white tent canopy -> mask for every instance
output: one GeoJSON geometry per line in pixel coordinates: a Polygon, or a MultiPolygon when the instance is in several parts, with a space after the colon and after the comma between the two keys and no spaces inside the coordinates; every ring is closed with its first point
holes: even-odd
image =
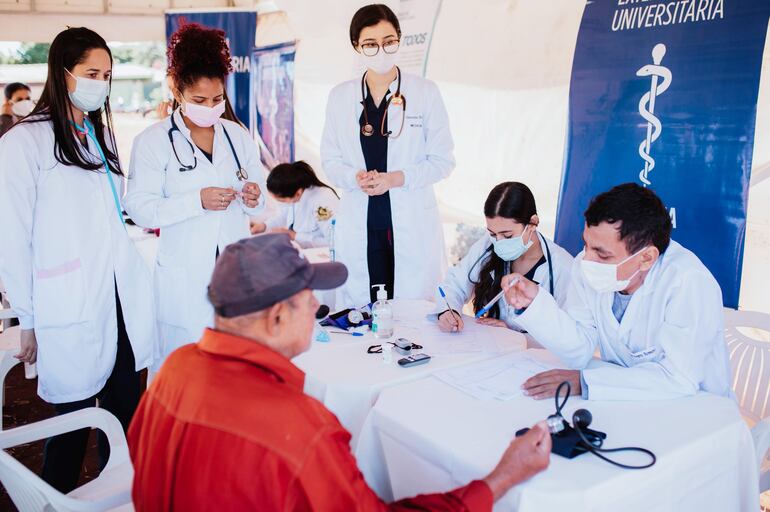
{"type": "MultiPolygon", "coordinates": [[[[553,229],[565,145],[569,82],[573,54],[584,3],[579,0],[443,0],[428,59],[427,76],[439,84],[448,110],[456,145],[457,168],[452,177],[437,186],[445,219],[482,222],[481,207],[488,190],[497,182],[513,179],[527,183],[535,193],[546,234],[553,229]]],[[[318,152],[327,95],[333,85],[352,76],[354,55],[347,37],[349,19],[364,0],[187,1],[77,0],[0,0],[1,37],[6,40],[48,41],[66,25],[85,25],[98,31],[109,41],[165,40],[163,13],[165,9],[254,8],[260,13],[257,32],[257,46],[298,39],[295,71],[295,107],[297,156],[320,168],[318,152]]],[[[760,86],[754,164],[756,171],[752,182],[743,287],[741,301],[744,308],[767,310],[762,276],[770,266],[770,180],[760,181],[770,175],[770,74],[764,72],[760,86]]],[[[765,72],[770,64],[770,51],[765,50],[765,72]]],[[[396,8],[398,0],[385,1],[396,8]]]]}

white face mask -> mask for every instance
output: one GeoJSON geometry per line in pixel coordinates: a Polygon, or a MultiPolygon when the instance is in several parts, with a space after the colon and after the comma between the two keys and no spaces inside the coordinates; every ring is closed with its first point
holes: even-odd
{"type": "Polygon", "coordinates": [[[493,239],[493,250],[503,261],[512,261],[517,259],[523,255],[533,244],[532,235],[530,232],[529,241],[525,244],[523,240],[529,226],[526,226],[521,235],[509,238],[497,239],[493,239]]]}
{"type": "Polygon", "coordinates": [[[224,100],[212,107],[209,107],[192,103],[185,101],[183,104],[183,114],[196,125],[203,128],[211,127],[216,123],[225,111],[225,102],[224,100]]]}
{"type": "Polygon", "coordinates": [[[18,117],[24,117],[30,114],[34,107],[34,103],[30,100],[23,100],[12,104],[11,108],[14,115],[18,117]]]}
{"type": "Polygon", "coordinates": [[[386,53],[384,50],[380,49],[376,55],[372,56],[367,56],[362,53],[360,55],[362,64],[368,69],[379,74],[384,74],[390,71],[396,64],[397,56],[398,52],[391,54],[386,53]]]}
{"type": "Polygon", "coordinates": [[[641,269],[637,269],[627,280],[617,280],[618,267],[627,262],[648,248],[646,246],[617,264],[603,263],[588,261],[584,259],[580,261],[580,266],[583,277],[590,287],[599,293],[618,292],[626,289],[629,285],[632,279],[639,273],[641,269]]]}
{"type": "Polygon", "coordinates": [[[72,73],[65,69],[76,81],[76,87],[74,91],[68,93],[71,101],[75,107],[84,112],[90,112],[100,110],[104,105],[109,94],[109,82],[107,81],[90,79],[82,77],[75,77],[72,73]]]}

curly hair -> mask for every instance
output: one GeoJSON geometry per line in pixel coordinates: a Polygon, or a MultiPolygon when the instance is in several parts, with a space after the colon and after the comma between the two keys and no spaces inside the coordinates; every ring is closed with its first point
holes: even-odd
{"type": "Polygon", "coordinates": [[[181,90],[191,85],[200,78],[219,78],[223,80],[233,70],[230,58],[230,51],[227,44],[224,31],[217,29],[209,29],[197,23],[187,23],[182,18],[179,28],[172,34],[167,51],[168,65],[168,72],[177,87],[181,90]]]}

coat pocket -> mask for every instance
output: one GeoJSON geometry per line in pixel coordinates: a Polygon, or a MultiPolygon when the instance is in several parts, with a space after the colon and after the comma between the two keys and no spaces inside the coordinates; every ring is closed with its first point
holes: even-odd
{"type": "Polygon", "coordinates": [[[84,322],[86,291],[81,259],[76,258],[52,267],[44,268],[39,267],[35,269],[33,289],[33,303],[36,328],[42,328],[59,327],[84,322]]]}
{"type": "Polygon", "coordinates": [[[188,305],[186,272],[184,267],[172,266],[166,266],[158,264],[155,273],[155,282],[158,313],[158,320],[163,323],[179,327],[186,327],[188,323],[187,317],[188,305]]]}

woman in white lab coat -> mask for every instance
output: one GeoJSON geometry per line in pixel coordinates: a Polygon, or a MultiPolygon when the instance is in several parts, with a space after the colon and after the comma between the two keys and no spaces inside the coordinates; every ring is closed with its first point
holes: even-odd
{"type": "Polygon", "coordinates": [[[252,234],[266,231],[287,233],[293,240],[303,248],[322,247],[330,247],[332,240],[333,220],[339,204],[339,197],[333,189],[319,179],[310,165],[303,161],[291,163],[279,164],[269,172],[266,182],[266,188],[273,199],[282,204],[279,211],[265,222],[252,225],[252,234]]]}
{"type": "MultiPolygon", "coordinates": [[[[461,313],[464,305],[472,300],[474,313],[481,311],[501,290],[501,280],[507,273],[516,272],[527,277],[556,299],[557,303],[562,304],[566,299],[573,259],[568,252],[538,232],[539,219],[533,194],[526,185],[516,182],[504,182],[493,188],[485,201],[484,212],[489,236],[484,236],[471,247],[467,254],[455,267],[451,268],[441,286],[446,296],[445,300],[437,289],[435,300],[437,305],[436,313],[439,327],[444,332],[460,331],[464,327],[461,313]]],[[[501,299],[488,310],[478,321],[485,324],[521,330],[515,321],[520,312],[501,299]]]]}
{"type": "Polygon", "coordinates": [[[437,86],[424,78],[401,72],[395,64],[401,34],[398,19],[387,6],[379,4],[364,7],[354,15],[350,28],[350,40],[367,69],[362,77],[342,83],[332,90],[329,97],[321,146],[322,167],[333,184],[343,192],[336,223],[335,240],[338,260],[346,264],[349,270],[349,280],[340,290],[337,303],[346,306],[360,306],[374,299],[372,285],[385,283],[389,297],[430,299],[446,267],[442,229],[433,184],[449,176],[454,167],[453,146],[447,114],[437,86]]]}
{"type": "MultiPolygon", "coordinates": [[[[21,328],[21,353],[16,357],[25,362],[37,362],[39,396],[52,404],[59,415],[98,404],[115,415],[126,430],[140,398],[139,370],[151,364],[156,328],[150,272],[125,230],[120,201],[123,174],[113,137],[108,99],[112,68],[111,50],[99,35],[85,28],[70,28],[58,34],[50,47],[47,78],[41,98],[31,115],[17,123],[0,140],[0,231],[8,235],[0,245],[0,277],[5,284],[13,308],[19,313],[21,328]]],[[[43,478],[55,488],[66,493],[77,485],[89,433],[87,429],[51,438],[45,448],[43,478]]],[[[105,463],[107,441],[100,437],[100,454],[105,463]]]]}
{"type": "Polygon", "coordinates": [[[175,99],[181,106],[169,117],[148,128],[134,140],[125,209],[136,223],[146,228],[160,228],[160,239],[154,276],[160,335],[159,344],[160,362],[177,347],[198,341],[205,328],[213,324],[213,310],[207,298],[207,286],[218,255],[226,246],[250,235],[248,218],[263,206],[260,184],[264,184],[264,174],[257,147],[246,130],[240,124],[219,118],[227,107],[224,95],[225,78],[231,70],[229,51],[222,31],[205,28],[196,24],[185,24],[172,36],[169,51],[169,72],[173,81],[175,99]]]}

